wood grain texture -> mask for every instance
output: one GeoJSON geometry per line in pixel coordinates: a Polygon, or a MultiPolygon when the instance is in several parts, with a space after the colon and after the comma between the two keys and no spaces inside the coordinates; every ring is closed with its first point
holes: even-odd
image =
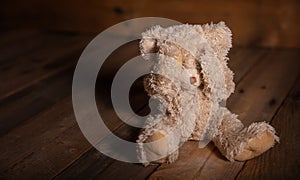
{"type": "Polygon", "coordinates": [[[88,177],[90,179],[94,178],[99,173],[106,169],[112,164],[114,160],[104,155],[94,148],[92,148],[84,154],[77,160],[72,164],[57,175],[53,178],[56,179],[83,179],[88,177]]]}
{"type": "Polygon", "coordinates": [[[300,47],[299,29],[300,29],[298,12],[300,11],[299,1],[293,0],[265,0],[259,1],[235,0],[230,2],[219,0],[214,1],[204,0],[190,0],[186,1],[174,0],[165,1],[157,0],[129,0],[125,3],[118,0],[89,1],[77,0],[72,1],[63,0],[58,3],[49,0],[43,1],[31,0],[28,2],[17,2],[19,6],[15,6],[16,0],[1,2],[0,10],[3,20],[2,26],[10,27],[27,26],[42,27],[47,29],[51,29],[72,31],[99,32],[119,22],[133,18],[150,16],[170,18],[185,23],[204,23],[225,21],[233,31],[234,36],[233,41],[235,45],[274,47],[300,47]],[[31,7],[26,6],[29,2],[31,7]]]}
{"type": "Polygon", "coordinates": [[[71,104],[71,98],[67,98],[66,100],[62,101],[56,106],[54,106],[46,111],[24,123],[11,131],[7,134],[0,138],[1,146],[1,158],[0,169],[4,177],[17,178],[17,177],[30,178],[41,176],[45,178],[53,176],[55,172],[59,171],[63,162],[67,161],[67,162],[75,158],[78,153],[83,151],[90,146],[83,136],[76,136],[80,131],[74,119],[73,110],[71,104]]]}
{"type": "MultiPolygon", "coordinates": [[[[1,66],[1,74],[0,81],[2,82],[0,85],[0,100],[23,89],[35,83],[60,72],[72,66],[77,62],[81,52],[91,38],[92,37],[76,36],[71,36],[69,37],[65,35],[64,36],[55,34],[44,34],[42,40],[33,38],[26,41],[24,41],[30,44],[34,44],[39,41],[41,47],[37,50],[21,56],[16,53],[13,59],[5,59],[1,66]]],[[[18,49],[22,49],[22,47],[18,47],[18,49]]],[[[20,43],[19,41],[14,43],[20,43]]],[[[16,49],[15,52],[19,52],[16,49]]]]}
{"type": "Polygon", "coordinates": [[[19,44],[15,42],[21,42],[25,40],[27,40],[34,37],[35,36],[39,35],[41,32],[40,30],[31,28],[29,29],[25,28],[27,29],[17,29],[11,30],[3,29],[0,32],[1,39],[0,44],[1,47],[4,47],[8,45],[17,44],[19,44]]]}
{"type": "Polygon", "coordinates": [[[10,64],[10,68],[6,71],[2,71],[1,84],[0,110],[1,116],[0,134],[2,135],[18,124],[57,102],[71,93],[71,86],[74,67],[80,52],[79,47],[82,48],[82,43],[80,46],[76,45],[74,49],[71,45],[67,51],[60,52],[59,49],[54,48],[52,53],[50,50],[47,54],[42,50],[38,53],[22,60],[5,63],[4,65],[10,64]],[[35,61],[37,58],[40,62],[35,61]]]}
{"type": "MultiPolygon", "coordinates": [[[[227,105],[229,109],[238,114],[243,123],[247,125],[254,121],[270,121],[280,105],[293,85],[299,73],[299,66],[297,60],[299,56],[298,52],[292,51],[280,51],[282,52],[272,51],[255,66],[242,80],[237,86],[237,91],[230,97],[227,105]],[[283,61],[284,58],[287,61],[283,61]]],[[[221,156],[215,147],[214,148],[201,154],[199,158],[203,158],[208,157],[205,163],[199,164],[196,162],[198,158],[191,159],[191,161],[186,161],[186,164],[195,164],[194,168],[199,170],[194,174],[190,175],[191,179],[222,179],[225,177],[233,180],[243,166],[243,162],[230,162],[221,156]]],[[[181,176],[180,173],[169,173],[161,174],[160,170],[162,167],[167,170],[169,166],[171,171],[177,166],[175,161],[175,166],[163,165],[149,177],[152,179],[156,179],[161,177],[174,178],[180,179],[181,176]]],[[[207,150],[210,147],[206,147],[207,150]]]]}
{"type": "MultiPolygon", "coordinates": [[[[93,149],[88,152],[85,156],[81,158],[75,163],[60,174],[55,178],[58,179],[74,178],[83,177],[88,177],[92,179],[143,179],[153,172],[159,165],[156,165],[145,167],[140,164],[129,163],[116,160],[106,156],[102,154],[93,148],[93,149]]],[[[134,142],[138,135],[139,129],[134,128],[124,124],[113,133],[115,134],[123,139],[134,142]]],[[[106,138],[102,139],[105,140],[106,138]]]]}
{"type": "Polygon", "coordinates": [[[229,68],[233,71],[234,75],[234,81],[237,85],[252,68],[257,64],[264,58],[265,58],[269,50],[265,49],[253,48],[247,48],[237,47],[235,48],[234,48],[230,51],[228,56],[230,59],[228,64],[229,68]]]}
{"type": "Polygon", "coordinates": [[[236,92],[229,98],[228,103],[230,106],[229,108],[234,112],[239,115],[239,118],[242,119],[244,124],[247,125],[254,121],[269,121],[285,98],[293,85],[300,71],[298,57],[299,59],[300,52],[296,50],[279,50],[281,51],[272,50],[269,54],[260,61],[236,88],[236,92]]]}
{"type": "MultiPolygon", "coordinates": [[[[20,57],[24,55],[32,52],[39,49],[43,44],[45,41],[49,40],[49,36],[45,36],[45,34],[40,31],[36,29],[20,29],[22,30],[17,29],[19,30],[14,30],[2,32],[0,34],[1,39],[0,44],[0,53],[1,51],[0,61],[1,63],[5,63],[17,57],[20,57]]],[[[5,71],[6,67],[1,67],[1,71],[5,71]]]]}
{"type": "Polygon", "coordinates": [[[300,127],[300,123],[298,122],[300,118],[300,80],[298,77],[298,80],[295,85],[295,86],[283,103],[276,115],[273,119],[271,123],[277,130],[278,135],[280,138],[280,144],[276,145],[276,147],[271,150],[266,152],[264,156],[260,156],[251,161],[246,162],[244,166],[238,175],[236,179],[299,179],[300,175],[299,167],[300,165],[300,147],[299,145],[300,135],[299,131],[300,127]]]}
{"type": "Polygon", "coordinates": [[[0,123],[0,135],[3,135],[15,127],[19,124],[31,118],[31,117],[48,108],[65,97],[71,95],[71,89],[70,89],[72,82],[73,68],[48,78],[41,82],[27,88],[4,99],[0,101],[0,112],[1,116],[0,123]]]}
{"type": "MultiPolygon", "coordinates": [[[[0,135],[4,134],[22,122],[54,104],[71,93],[71,89],[73,70],[81,52],[91,37],[66,34],[50,33],[42,33],[34,31],[26,31],[17,35],[12,32],[12,40],[15,40],[11,47],[9,42],[3,44],[9,44],[10,50],[15,51],[13,59],[4,59],[0,66],[1,72],[0,81],[2,82],[0,86],[0,111],[1,115],[0,124],[0,135]],[[22,45],[26,45],[27,44],[40,45],[33,51],[27,49],[27,53],[23,55],[20,55],[18,49],[23,49],[22,45]],[[27,43],[18,42],[22,40],[27,43]]],[[[0,49],[1,53],[5,55],[5,49],[0,49]]]]}

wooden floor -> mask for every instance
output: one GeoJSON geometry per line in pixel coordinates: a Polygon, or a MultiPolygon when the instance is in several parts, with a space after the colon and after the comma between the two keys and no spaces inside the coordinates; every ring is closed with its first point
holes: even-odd
{"type": "MultiPolygon", "coordinates": [[[[199,149],[196,142],[187,142],[180,149],[179,159],[174,164],[153,165],[145,167],[139,164],[124,163],[107,157],[96,150],[89,144],[80,131],[73,113],[71,97],[71,87],[74,68],[83,49],[93,37],[92,35],[72,34],[56,32],[42,32],[34,30],[17,30],[8,32],[4,31],[0,32],[0,159],[0,179],[30,178],[47,179],[63,179],[67,178],[90,179],[234,179],[299,179],[300,171],[300,121],[300,51],[296,49],[266,49],[234,47],[231,51],[229,65],[235,73],[236,90],[227,103],[228,108],[239,115],[240,119],[247,125],[255,121],[266,121],[275,127],[280,137],[280,143],[260,157],[244,162],[228,162],[211,143],[203,149],[199,149]]],[[[137,136],[138,130],[122,123],[113,111],[111,105],[108,86],[111,76],[118,66],[115,62],[124,62],[138,53],[137,43],[132,43],[121,49],[109,58],[113,63],[107,65],[108,70],[104,72],[97,82],[96,93],[99,110],[109,128],[122,138],[134,141],[137,136]]],[[[133,109],[140,114],[147,113],[147,99],[138,82],[135,89],[131,94],[131,101],[133,109]]]]}

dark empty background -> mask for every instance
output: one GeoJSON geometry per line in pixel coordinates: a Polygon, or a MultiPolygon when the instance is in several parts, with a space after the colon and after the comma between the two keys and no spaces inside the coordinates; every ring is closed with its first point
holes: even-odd
{"type": "Polygon", "coordinates": [[[169,18],[185,23],[198,23],[217,22],[222,20],[226,22],[233,32],[233,41],[235,45],[248,46],[283,47],[293,48],[300,47],[300,38],[299,34],[300,24],[300,1],[296,0],[232,0],[228,1],[218,0],[128,0],[62,0],[58,1],[48,0],[30,0],[24,1],[11,0],[7,1],[2,1],[0,7],[1,29],[25,27],[35,27],[45,29],[64,31],[70,31],[91,32],[98,33],[102,30],[121,21],[137,17],[154,16],[169,18]]]}

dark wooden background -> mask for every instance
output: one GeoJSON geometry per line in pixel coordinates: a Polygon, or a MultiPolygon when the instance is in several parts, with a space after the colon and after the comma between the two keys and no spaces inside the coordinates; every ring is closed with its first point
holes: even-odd
{"type": "MultiPolygon", "coordinates": [[[[300,175],[300,130],[300,81],[299,77],[300,69],[300,24],[300,0],[234,0],[230,1],[216,0],[103,0],[62,0],[58,1],[44,0],[8,0],[0,2],[0,175],[0,179],[64,179],[68,178],[81,179],[245,179],[299,179],[300,175]],[[174,19],[186,23],[203,23],[225,21],[233,32],[233,47],[229,54],[229,66],[235,73],[236,92],[228,99],[227,106],[247,125],[256,121],[267,121],[276,129],[281,141],[273,148],[257,158],[244,162],[228,162],[211,143],[203,149],[197,148],[198,143],[191,141],[185,143],[180,149],[179,160],[172,164],[154,165],[146,167],[136,164],[121,162],[110,158],[100,153],[91,146],[81,132],[76,122],[72,106],[71,88],[74,69],[81,53],[88,43],[105,28],[127,19],[145,16],[156,16],[174,19]]],[[[96,85],[96,98],[101,114],[107,126],[119,136],[125,139],[135,141],[139,130],[123,123],[115,114],[110,101],[110,87],[113,76],[120,66],[131,58],[139,54],[137,40],[119,48],[106,60],[96,85]]],[[[140,79],[134,85],[130,94],[132,108],[139,114],[146,114],[150,111],[147,106],[148,98],[142,88],[140,79]]]]}
{"type": "Polygon", "coordinates": [[[300,27],[300,0],[231,0],[227,1],[219,0],[128,0],[72,0],[29,0],[27,1],[13,0],[8,1],[2,1],[0,6],[1,28],[21,26],[25,26],[59,30],[90,32],[99,32],[104,29],[121,21],[137,17],[152,16],[156,16],[174,19],[184,23],[201,23],[224,21],[229,25],[233,32],[234,36],[233,40],[234,45],[251,46],[278,47],[287,47],[291,48],[300,47],[300,37],[299,33],[300,27]]]}

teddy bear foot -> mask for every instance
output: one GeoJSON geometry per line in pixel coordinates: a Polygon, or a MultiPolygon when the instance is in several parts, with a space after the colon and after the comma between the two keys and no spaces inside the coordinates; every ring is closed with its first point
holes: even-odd
{"type": "Polygon", "coordinates": [[[145,156],[146,156],[146,159],[150,161],[150,162],[145,164],[147,165],[151,162],[152,164],[156,164],[169,163],[175,162],[178,158],[178,150],[175,150],[177,151],[171,153],[169,152],[169,148],[168,141],[164,134],[160,133],[161,132],[157,132],[147,138],[144,143],[145,143],[143,147],[145,156]],[[151,142],[155,142],[156,143],[151,143],[151,142]]]}
{"type": "Polygon", "coordinates": [[[250,139],[248,142],[241,151],[241,152],[237,154],[234,158],[235,160],[239,161],[243,161],[251,159],[260,155],[265,152],[273,146],[275,142],[276,138],[274,134],[267,131],[264,131],[264,132],[250,139]]]}
{"type": "Polygon", "coordinates": [[[158,160],[151,161],[151,163],[157,163],[159,164],[167,162],[168,147],[167,138],[166,140],[165,135],[159,132],[157,132],[155,133],[149,137],[147,139],[145,142],[144,148],[145,154],[148,160],[152,159],[156,159],[158,160]],[[150,144],[151,142],[155,142],[154,144],[150,144]],[[165,157],[163,158],[158,159],[159,157],[165,157]]]}

